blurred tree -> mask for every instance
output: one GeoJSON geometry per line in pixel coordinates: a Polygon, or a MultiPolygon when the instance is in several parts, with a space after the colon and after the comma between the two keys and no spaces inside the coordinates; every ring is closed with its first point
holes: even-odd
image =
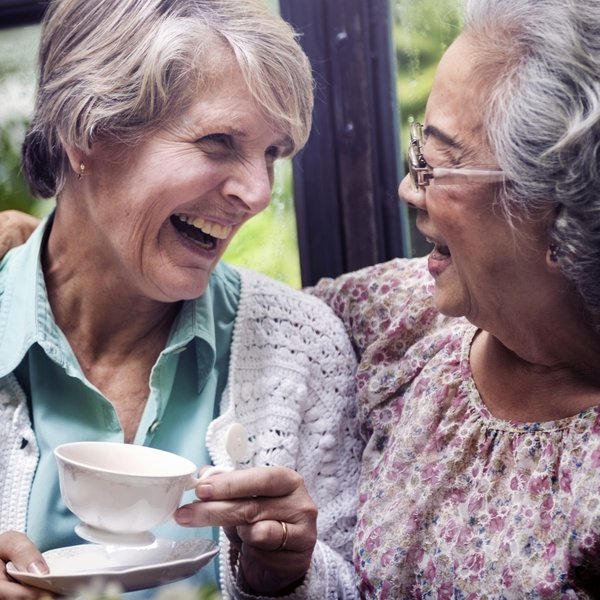
{"type": "Polygon", "coordinates": [[[36,25],[0,31],[0,96],[3,100],[0,104],[0,210],[11,208],[25,211],[40,216],[46,213],[52,206],[52,202],[42,202],[34,199],[29,192],[20,171],[20,147],[31,115],[34,89],[34,66],[40,27],[36,25]]]}
{"type": "Polygon", "coordinates": [[[394,44],[396,49],[397,77],[397,91],[403,128],[406,127],[409,118],[422,119],[436,67],[443,53],[461,30],[460,7],[460,0],[421,0],[417,2],[410,0],[391,0],[393,6],[394,24],[394,44]]]}

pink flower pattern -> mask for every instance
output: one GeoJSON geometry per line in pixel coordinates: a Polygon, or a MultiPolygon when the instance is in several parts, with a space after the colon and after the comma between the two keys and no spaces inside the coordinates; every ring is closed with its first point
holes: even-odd
{"type": "Polygon", "coordinates": [[[424,259],[399,259],[349,274],[335,280],[323,280],[311,291],[325,300],[345,322],[360,359],[357,381],[361,424],[367,441],[360,488],[354,565],[363,598],[483,599],[592,598],[600,589],[600,579],[589,576],[588,565],[595,565],[600,578],[600,409],[596,407],[554,422],[526,423],[496,419],[486,408],[472,379],[468,357],[476,328],[465,320],[445,318],[432,305],[430,277],[424,259]]]}

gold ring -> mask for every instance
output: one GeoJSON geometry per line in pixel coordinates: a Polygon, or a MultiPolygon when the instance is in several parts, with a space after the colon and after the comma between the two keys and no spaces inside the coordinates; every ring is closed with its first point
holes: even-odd
{"type": "Polygon", "coordinates": [[[282,540],[280,544],[275,550],[276,551],[281,551],[281,550],[285,549],[288,539],[288,528],[286,523],[282,521],[279,521],[280,524],[282,528],[282,540]]]}

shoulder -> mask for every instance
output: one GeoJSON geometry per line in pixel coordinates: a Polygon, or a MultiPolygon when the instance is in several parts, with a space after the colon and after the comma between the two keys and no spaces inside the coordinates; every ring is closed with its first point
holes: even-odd
{"type": "Polygon", "coordinates": [[[262,275],[246,270],[240,270],[241,291],[233,337],[233,366],[250,365],[269,365],[307,375],[309,384],[326,380],[337,381],[339,377],[352,379],[356,364],[355,354],[343,324],[330,308],[319,299],[262,275]]]}
{"type": "Polygon", "coordinates": [[[396,259],[343,275],[335,279],[324,279],[308,291],[325,301],[343,321],[360,355],[371,344],[380,339],[383,333],[394,333],[394,337],[401,337],[408,346],[426,331],[438,325],[443,318],[434,306],[432,294],[433,281],[427,270],[425,258],[417,259],[396,259]]]}
{"type": "Polygon", "coordinates": [[[359,306],[363,308],[369,304],[384,304],[392,297],[396,305],[416,300],[420,302],[424,301],[431,305],[432,279],[427,270],[425,258],[416,259],[394,259],[390,261],[373,265],[356,271],[347,273],[334,279],[330,278],[321,279],[315,287],[307,288],[308,292],[322,299],[334,308],[335,312],[339,314],[351,311],[353,307],[359,306]]]}

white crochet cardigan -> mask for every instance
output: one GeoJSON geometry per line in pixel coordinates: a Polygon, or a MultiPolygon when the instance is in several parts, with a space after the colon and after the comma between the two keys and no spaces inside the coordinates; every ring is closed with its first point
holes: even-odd
{"type": "MultiPolygon", "coordinates": [[[[210,424],[206,440],[214,465],[229,466],[223,440],[229,425],[236,420],[249,430],[250,446],[248,465],[283,465],[294,469],[303,475],[308,490],[319,509],[318,524],[319,539],[313,555],[311,569],[303,584],[289,598],[321,600],[358,597],[352,567],[352,538],[355,522],[356,488],[363,445],[358,432],[354,391],[355,360],[353,350],[341,324],[321,301],[249,271],[241,270],[241,296],[233,335],[228,383],[221,402],[220,416],[210,424]]],[[[25,531],[28,499],[38,456],[35,435],[31,426],[25,395],[13,375],[0,379],[0,531],[13,530],[25,531]]],[[[229,565],[227,539],[221,535],[221,583],[223,598],[256,598],[245,594],[236,587],[234,570],[229,565]]]]}

